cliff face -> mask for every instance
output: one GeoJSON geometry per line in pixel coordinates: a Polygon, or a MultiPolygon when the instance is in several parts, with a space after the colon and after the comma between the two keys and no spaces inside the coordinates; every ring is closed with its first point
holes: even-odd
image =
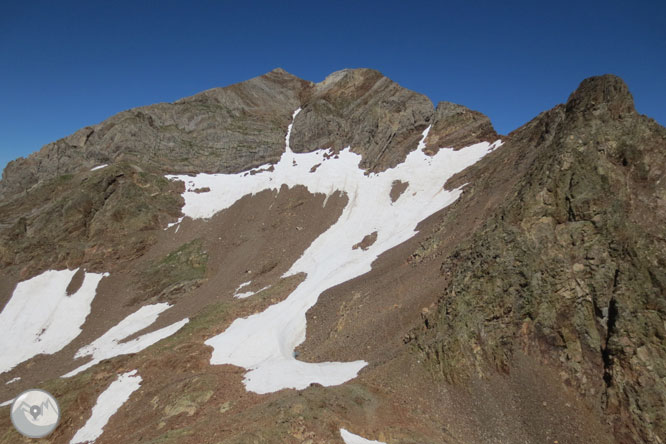
{"type": "MultiPolygon", "coordinates": [[[[499,370],[510,373],[523,353],[559,371],[563,384],[575,387],[609,421],[618,442],[657,442],[666,435],[666,323],[666,180],[666,130],[647,117],[637,114],[626,86],[618,77],[604,76],[585,80],[565,104],[541,115],[510,135],[504,147],[491,160],[511,159],[516,169],[526,171],[504,193],[501,204],[487,216],[485,223],[441,262],[441,273],[450,279],[442,293],[436,313],[429,317],[417,343],[434,371],[453,382],[499,370]]],[[[471,194],[487,193],[490,171],[482,172],[471,194]]]]}
{"type": "MultiPolygon", "coordinates": [[[[227,328],[236,318],[249,316],[287,297],[303,276],[281,277],[317,237],[338,218],[347,204],[345,195],[311,194],[302,186],[244,196],[237,204],[206,221],[185,220],[181,231],[165,230],[180,217],[186,184],[165,179],[165,173],[238,172],[277,162],[285,148],[285,134],[296,109],[290,146],[296,154],[331,147],[331,156],[348,146],[359,155],[365,172],[381,172],[400,164],[417,146],[427,126],[426,155],[499,139],[486,115],[446,101],[435,106],[424,96],[403,88],[374,70],[340,70],[316,85],[278,69],[246,82],[207,91],[178,101],[133,109],[81,130],[7,166],[0,182],[0,303],[8,299],[15,284],[49,269],[80,268],[112,274],[91,315],[92,323],[109,327],[146,301],[174,302],[172,320],[191,316],[190,330],[133,357],[111,359],[63,385],[52,381],[70,368],[76,347],[53,357],[36,357],[14,371],[24,379],[15,386],[0,385],[3,390],[46,381],[61,392],[77,418],[60,429],[55,442],[67,442],[112,374],[138,367],[147,375],[141,400],[134,399],[131,431],[118,421],[109,425],[109,441],[121,435],[131,442],[178,430],[196,442],[331,442],[341,420],[357,426],[386,430],[386,442],[544,442],[559,438],[561,442],[662,443],[666,431],[666,129],[636,112],[629,89],[617,76],[587,78],[565,103],[545,112],[502,139],[503,145],[448,181],[446,188],[464,187],[458,201],[422,222],[415,237],[379,257],[368,274],[331,289],[308,313],[307,340],[299,351],[307,362],[369,360],[359,379],[336,388],[313,386],[301,391],[286,390],[263,397],[244,391],[238,369],[218,371],[209,364],[210,349],[202,343],[227,328]],[[489,385],[501,404],[509,396],[536,402],[507,420],[473,392],[479,383],[489,385]],[[258,295],[241,302],[232,296],[251,279],[258,295]],[[563,410],[540,409],[550,395],[573,402],[563,410]],[[212,395],[211,386],[224,387],[227,393],[212,395]],[[466,414],[450,420],[466,404],[466,414]],[[586,430],[588,418],[598,424],[586,430]]],[[[352,233],[362,250],[377,241],[377,233],[352,233]]],[[[100,326],[85,324],[82,336],[91,341],[100,334],[100,326]]],[[[410,184],[397,182],[391,192],[397,200],[410,184]]]]}

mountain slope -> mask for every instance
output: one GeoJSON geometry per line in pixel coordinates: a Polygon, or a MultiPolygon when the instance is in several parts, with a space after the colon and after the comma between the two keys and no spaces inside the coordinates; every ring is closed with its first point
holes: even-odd
{"type": "MultiPolygon", "coordinates": [[[[8,399],[27,387],[40,386],[56,394],[65,414],[51,441],[68,442],[85,425],[98,398],[130,371],[138,371],[140,385],[104,427],[96,442],[342,442],[343,437],[393,443],[428,442],[662,442],[665,430],[664,247],[666,130],[635,111],[627,86],[613,75],[586,79],[567,101],[500,139],[484,115],[444,101],[435,108],[424,96],[404,89],[374,70],[341,70],[316,85],[279,70],[231,87],[211,90],[180,101],[129,110],[9,164],[0,183],[0,303],[4,308],[18,285],[51,270],[78,269],[65,292],[75,295],[87,272],[109,273],[99,284],[80,335],[51,355],[36,355],[3,374],[0,395],[8,399]],[[362,362],[359,372],[334,381],[310,370],[362,362]],[[86,362],[81,352],[94,344],[107,359],[72,377],[60,378],[86,362]],[[264,319],[250,329],[274,328],[265,338],[241,328],[253,319],[264,319]],[[275,337],[279,351],[261,355],[275,337]]],[[[8,421],[2,420],[1,442],[18,440],[8,421]]]]}

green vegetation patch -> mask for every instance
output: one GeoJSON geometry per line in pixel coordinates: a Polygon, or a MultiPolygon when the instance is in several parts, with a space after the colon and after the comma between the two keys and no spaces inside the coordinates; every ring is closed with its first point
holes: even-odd
{"type": "Polygon", "coordinates": [[[141,302],[153,298],[159,301],[167,301],[171,302],[201,285],[205,278],[208,259],[208,254],[203,247],[202,239],[196,239],[179,247],[151,265],[145,273],[141,273],[140,277],[142,293],[133,303],[141,302]]]}

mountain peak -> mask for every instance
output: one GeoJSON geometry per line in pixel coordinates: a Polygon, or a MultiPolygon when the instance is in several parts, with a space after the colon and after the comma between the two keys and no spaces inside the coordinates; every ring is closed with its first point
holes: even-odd
{"type": "Polygon", "coordinates": [[[612,118],[617,118],[627,114],[631,114],[635,112],[633,97],[630,92],[626,84],[620,77],[610,74],[590,77],[582,81],[578,88],[571,94],[566,105],[567,112],[580,112],[584,113],[591,112],[596,115],[605,113],[609,113],[612,118]]]}
{"type": "Polygon", "coordinates": [[[298,76],[296,76],[292,74],[280,67],[277,67],[265,74],[268,75],[277,75],[289,77],[293,78],[298,76]]]}

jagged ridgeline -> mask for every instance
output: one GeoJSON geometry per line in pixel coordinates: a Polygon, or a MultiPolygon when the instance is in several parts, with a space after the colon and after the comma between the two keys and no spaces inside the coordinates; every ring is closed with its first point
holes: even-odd
{"type": "MultiPolygon", "coordinates": [[[[342,70],[315,84],[278,69],[259,77],[176,101],[132,109],[81,130],[7,166],[0,182],[0,308],[9,302],[17,285],[58,269],[74,275],[61,297],[82,294],[87,273],[96,273],[99,285],[80,335],[60,351],[35,356],[0,375],[0,402],[34,386],[46,387],[60,400],[65,420],[52,436],[55,442],[69,442],[76,436],[97,436],[97,442],[225,442],[363,442],[358,435],[388,443],[435,442],[457,443],[532,442],[666,443],[666,129],[637,112],[625,82],[611,74],[584,80],[565,103],[543,113],[505,137],[498,135],[485,115],[445,101],[437,105],[370,69],[342,70]],[[455,196],[418,224],[416,233],[378,255],[369,272],[333,282],[307,311],[306,338],[288,358],[304,369],[319,364],[357,363],[358,376],[338,384],[314,383],[270,392],[275,382],[260,380],[262,365],[210,365],[222,351],[214,340],[241,319],[288,301],[317,273],[316,261],[291,276],[288,272],[358,201],[351,179],[325,190],[306,181],[293,187],[282,172],[306,161],[305,153],[321,157],[305,176],[328,175],[327,164],[345,166],[359,155],[358,187],[396,175],[386,193],[386,204],[395,208],[424,191],[399,174],[401,166],[434,163],[441,171],[440,191],[455,196]],[[92,348],[107,330],[151,309],[153,318],[114,345],[132,351],[129,342],[151,336],[150,330],[186,326],[150,347],[86,365],[75,353],[92,348]],[[127,379],[135,391],[99,434],[87,421],[100,394],[127,379]],[[201,173],[225,173],[251,184],[245,192],[225,188],[201,173]],[[483,148],[484,153],[458,172],[440,157],[461,158],[483,148]],[[222,208],[200,219],[189,213],[193,200],[222,208]],[[219,203],[235,192],[240,197],[226,206],[219,203]],[[262,186],[272,180],[285,180],[282,187],[262,186]],[[68,379],[59,378],[74,369],[82,373],[68,379]]],[[[327,256],[365,255],[387,242],[380,220],[374,228],[359,223],[344,232],[351,248],[321,255],[321,268],[326,268],[327,256]]],[[[19,439],[4,418],[0,443],[19,439]]]]}

